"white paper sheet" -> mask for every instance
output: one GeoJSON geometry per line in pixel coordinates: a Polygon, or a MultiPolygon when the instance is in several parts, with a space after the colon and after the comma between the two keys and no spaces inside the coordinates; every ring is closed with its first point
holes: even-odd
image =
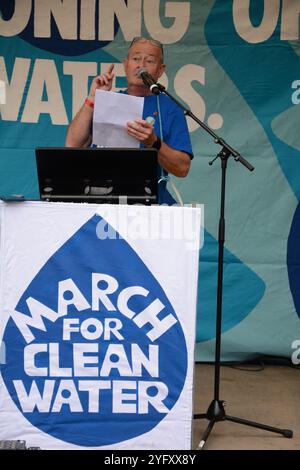
{"type": "Polygon", "coordinates": [[[93,123],[93,144],[102,147],[108,147],[139,148],[140,142],[136,139],[128,135],[126,131],[126,123],[141,117],[142,119],[144,102],[144,98],[119,93],[96,90],[93,123]]]}

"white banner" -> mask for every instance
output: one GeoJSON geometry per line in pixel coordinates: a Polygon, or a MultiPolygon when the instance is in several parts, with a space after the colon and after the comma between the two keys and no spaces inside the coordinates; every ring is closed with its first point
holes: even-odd
{"type": "Polygon", "coordinates": [[[126,206],[30,202],[1,204],[1,284],[0,288],[2,353],[0,395],[0,440],[25,440],[27,445],[44,449],[191,449],[192,402],[196,301],[200,224],[200,208],[126,206]]]}

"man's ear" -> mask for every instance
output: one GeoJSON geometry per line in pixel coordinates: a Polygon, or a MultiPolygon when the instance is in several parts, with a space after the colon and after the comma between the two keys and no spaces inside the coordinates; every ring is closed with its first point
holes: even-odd
{"type": "Polygon", "coordinates": [[[127,58],[123,60],[123,68],[124,66],[125,73],[126,75],[128,64],[128,59],[127,58]]]}
{"type": "Polygon", "coordinates": [[[162,76],[165,71],[166,66],[165,64],[161,64],[160,66],[159,73],[159,78],[162,76]]]}

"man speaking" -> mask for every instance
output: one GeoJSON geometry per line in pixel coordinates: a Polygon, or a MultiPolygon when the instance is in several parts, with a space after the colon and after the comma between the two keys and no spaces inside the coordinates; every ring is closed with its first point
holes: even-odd
{"type": "MultiPolygon", "coordinates": [[[[153,88],[146,78],[152,77],[156,83],[164,72],[165,68],[162,44],[155,40],[137,37],[132,42],[129,48],[127,58],[123,61],[128,87],[125,93],[135,96],[144,97],[143,119],[138,119],[127,122],[127,133],[139,141],[142,147],[158,149],[158,173],[158,203],[171,205],[176,202],[167,191],[166,186],[169,172],[178,177],[185,177],[189,172],[191,160],[193,157],[191,143],[186,121],[183,111],[169,98],[163,94],[156,95],[152,94],[153,88]]],[[[66,142],[66,147],[85,147],[91,145],[92,139],[91,133],[95,95],[96,89],[110,91],[112,87],[114,65],[111,65],[107,72],[93,79],[88,97],[68,128],[66,142]]]]}

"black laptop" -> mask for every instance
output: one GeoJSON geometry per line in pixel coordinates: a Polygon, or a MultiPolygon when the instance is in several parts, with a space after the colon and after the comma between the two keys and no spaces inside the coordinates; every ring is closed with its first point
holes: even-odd
{"type": "Polygon", "coordinates": [[[48,148],[36,148],[36,159],[40,196],[40,200],[53,201],[76,202],[142,204],[149,205],[157,203],[157,150],[153,149],[88,148],[48,148]]]}

